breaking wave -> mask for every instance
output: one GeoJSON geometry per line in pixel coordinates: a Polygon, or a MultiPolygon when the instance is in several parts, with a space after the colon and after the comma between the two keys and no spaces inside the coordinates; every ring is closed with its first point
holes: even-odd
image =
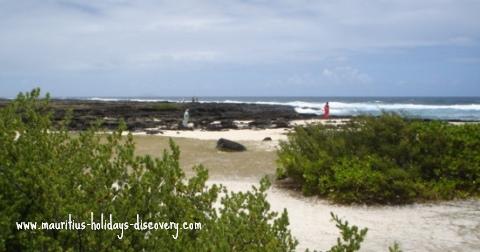
{"type": "MultiPolygon", "coordinates": [[[[330,106],[330,114],[338,116],[351,116],[368,114],[369,115],[377,115],[384,111],[401,113],[408,116],[424,118],[455,120],[480,120],[480,104],[476,98],[473,103],[454,103],[450,100],[444,101],[443,104],[436,104],[419,98],[414,102],[387,102],[376,99],[363,98],[365,101],[358,102],[354,101],[338,101],[332,100],[329,102],[330,106]]],[[[238,98],[234,99],[208,98],[201,99],[200,102],[235,103],[269,104],[272,105],[285,105],[292,106],[298,113],[319,115],[323,114],[323,108],[326,100],[318,97],[318,101],[303,101],[299,100],[275,101],[275,98],[264,98],[246,97],[242,99],[238,98]]],[[[168,101],[173,102],[188,102],[188,99],[167,97],[168,98],[101,98],[95,97],[88,100],[101,101],[125,101],[148,102],[168,101]]]]}

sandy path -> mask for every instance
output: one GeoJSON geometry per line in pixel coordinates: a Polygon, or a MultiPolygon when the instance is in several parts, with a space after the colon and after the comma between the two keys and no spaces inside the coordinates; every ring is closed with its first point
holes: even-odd
{"type": "MultiPolygon", "coordinates": [[[[480,251],[480,200],[444,202],[433,204],[416,204],[399,207],[384,206],[380,207],[352,206],[343,206],[335,205],[315,197],[306,198],[296,192],[273,186],[268,192],[268,198],[273,210],[282,211],[285,207],[289,213],[290,225],[293,234],[299,241],[298,251],[302,251],[307,248],[325,250],[331,247],[338,236],[338,231],[330,220],[330,212],[334,212],[352,223],[361,227],[368,227],[369,231],[365,242],[362,251],[388,251],[387,247],[395,241],[399,242],[404,251],[480,251]]],[[[210,170],[210,178],[209,183],[220,183],[235,191],[249,190],[252,185],[257,184],[261,177],[267,175],[273,176],[276,168],[275,162],[276,158],[274,142],[262,142],[263,137],[275,132],[281,135],[280,131],[261,131],[253,133],[249,131],[249,135],[256,138],[247,138],[243,132],[214,132],[236,140],[247,146],[248,151],[239,153],[230,153],[220,152],[215,149],[215,140],[219,135],[197,132],[190,133],[207,140],[201,140],[182,137],[173,138],[182,150],[180,163],[187,174],[191,174],[191,166],[201,163],[210,170]]],[[[162,150],[168,147],[168,137],[156,136],[135,136],[138,154],[149,154],[155,156],[161,156],[162,150]]]]}
{"type": "MultiPolygon", "coordinates": [[[[292,233],[300,241],[297,251],[303,251],[308,248],[324,251],[334,245],[339,234],[338,230],[330,220],[330,212],[334,212],[351,223],[360,227],[368,227],[367,237],[362,247],[362,251],[388,251],[388,247],[396,240],[404,251],[430,251],[434,252],[441,251],[480,251],[480,200],[444,202],[435,204],[416,204],[399,207],[395,206],[368,207],[364,206],[344,206],[334,205],[324,200],[313,197],[305,198],[298,193],[284,190],[275,186],[268,191],[268,200],[271,205],[272,209],[279,212],[286,208],[289,214],[290,226],[292,233]]],[[[210,183],[220,183],[226,185],[230,190],[243,191],[250,189],[256,182],[224,180],[211,180],[210,183]]]]}

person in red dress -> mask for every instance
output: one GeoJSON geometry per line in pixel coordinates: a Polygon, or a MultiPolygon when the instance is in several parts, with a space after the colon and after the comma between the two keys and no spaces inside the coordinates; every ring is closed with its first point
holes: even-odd
{"type": "Polygon", "coordinates": [[[323,119],[328,119],[329,117],[329,102],[326,102],[326,103],[323,110],[324,110],[323,119]]]}

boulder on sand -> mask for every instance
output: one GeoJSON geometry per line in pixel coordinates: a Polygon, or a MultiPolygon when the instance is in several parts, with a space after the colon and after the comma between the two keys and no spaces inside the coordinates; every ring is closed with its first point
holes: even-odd
{"type": "Polygon", "coordinates": [[[246,149],[246,147],[241,144],[227,139],[221,138],[217,141],[217,143],[216,148],[223,151],[245,151],[246,149]]]}
{"type": "Polygon", "coordinates": [[[271,121],[268,119],[257,119],[248,123],[249,127],[258,128],[270,128],[271,126],[271,121]]]}
{"type": "Polygon", "coordinates": [[[147,135],[151,135],[162,134],[164,133],[160,130],[156,129],[146,129],[145,132],[147,135]]]}
{"type": "Polygon", "coordinates": [[[287,128],[289,127],[289,123],[288,120],[282,119],[283,118],[279,118],[274,121],[275,128],[287,128]]]}

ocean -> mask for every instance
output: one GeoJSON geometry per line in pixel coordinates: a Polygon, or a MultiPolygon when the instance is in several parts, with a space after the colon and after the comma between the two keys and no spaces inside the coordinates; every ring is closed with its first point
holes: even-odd
{"type": "MultiPolygon", "coordinates": [[[[431,119],[471,121],[480,121],[480,97],[198,97],[199,102],[240,103],[247,103],[288,105],[294,107],[298,113],[311,113],[319,115],[323,114],[323,107],[327,101],[329,102],[331,115],[340,116],[371,115],[379,115],[383,111],[400,113],[408,117],[431,119]]],[[[191,101],[192,97],[90,97],[82,99],[111,101],[114,100],[124,100],[149,102],[154,101],[191,101]]]]}

